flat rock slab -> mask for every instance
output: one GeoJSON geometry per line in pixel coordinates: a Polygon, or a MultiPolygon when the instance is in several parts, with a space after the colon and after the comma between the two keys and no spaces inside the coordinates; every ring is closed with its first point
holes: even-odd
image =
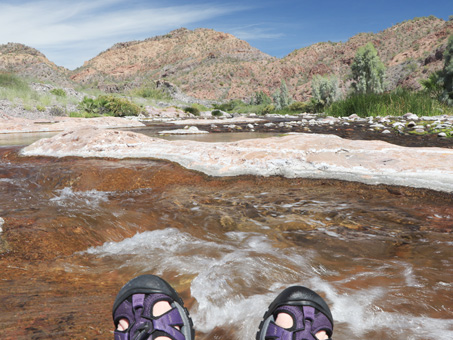
{"type": "Polygon", "coordinates": [[[70,129],[93,126],[106,129],[117,128],[144,127],[144,124],[136,120],[117,117],[76,118],[66,117],[56,117],[51,120],[34,120],[10,116],[5,114],[0,113],[0,133],[4,134],[9,133],[47,132],[56,131],[62,131],[70,129]]]}
{"type": "Polygon", "coordinates": [[[197,127],[193,126],[191,127],[190,127],[182,129],[167,130],[161,131],[158,133],[161,135],[178,135],[197,134],[206,134],[210,133],[208,131],[200,130],[197,127]]]}
{"type": "Polygon", "coordinates": [[[66,156],[128,158],[154,158],[173,161],[187,168],[213,176],[257,175],[262,176],[284,176],[290,178],[324,178],[363,182],[369,184],[379,184],[398,185],[431,189],[447,192],[453,192],[453,150],[440,148],[411,148],[398,146],[380,141],[360,141],[343,139],[334,135],[298,134],[260,139],[252,139],[226,143],[208,143],[193,141],[168,141],[131,132],[87,128],[61,133],[51,138],[40,140],[23,149],[21,153],[26,156],[43,156],[62,157],[66,156]]]}

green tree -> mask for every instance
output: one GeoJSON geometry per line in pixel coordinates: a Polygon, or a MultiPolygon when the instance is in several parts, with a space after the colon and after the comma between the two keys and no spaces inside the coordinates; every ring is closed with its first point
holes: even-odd
{"type": "Polygon", "coordinates": [[[445,63],[442,72],[443,87],[443,91],[441,96],[441,100],[445,102],[448,105],[453,106],[453,35],[450,35],[445,52],[444,53],[444,57],[445,63]]]}
{"type": "Polygon", "coordinates": [[[260,105],[265,104],[263,105],[268,105],[272,103],[272,99],[265,93],[262,91],[258,91],[260,92],[256,92],[251,102],[252,105],[260,105]]]}
{"type": "Polygon", "coordinates": [[[290,105],[292,101],[285,81],[283,80],[282,80],[280,88],[280,104],[281,108],[285,108],[290,105]]]}
{"type": "Polygon", "coordinates": [[[277,89],[272,95],[273,102],[276,110],[280,110],[282,108],[281,103],[281,93],[280,89],[277,89]]]}
{"type": "Polygon", "coordinates": [[[312,80],[311,86],[312,88],[312,96],[315,101],[321,105],[319,106],[325,107],[330,105],[341,98],[341,90],[340,90],[338,78],[334,76],[329,77],[325,76],[315,75],[312,80]]]}
{"type": "Polygon", "coordinates": [[[384,85],[385,67],[379,57],[375,48],[371,42],[370,42],[360,48],[359,47],[351,67],[353,83],[352,85],[356,93],[382,93],[384,90],[384,85]]]}

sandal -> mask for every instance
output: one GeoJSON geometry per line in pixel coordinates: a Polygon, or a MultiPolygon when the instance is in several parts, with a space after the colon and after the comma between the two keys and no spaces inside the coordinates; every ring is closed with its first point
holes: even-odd
{"type": "Polygon", "coordinates": [[[294,286],[286,289],[281,293],[277,297],[271,304],[267,312],[265,313],[256,336],[256,340],[317,340],[316,334],[321,331],[325,331],[330,340],[333,332],[333,320],[331,312],[325,301],[315,292],[305,287],[299,286],[294,286]],[[288,329],[282,328],[275,323],[278,313],[284,313],[289,314],[293,320],[293,326],[288,329]]]}
{"type": "Polygon", "coordinates": [[[114,340],[152,340],[162,335],[174,340],[194,340],[194,334],[193,324],[187,309],[184,306],[182,300],[173,288],[164,280],[154,275],[142,275],[133,279],[121,288],[117,296],[113,305],[113,318],[115,326],[114,340]],[[167,301],[173,309],[157,317],[152,315],[153,307],[158,301],[167,301]],[[128,320],[128,328],[122,331],[117,329],[119,322],[123,319],[128,320]]]}

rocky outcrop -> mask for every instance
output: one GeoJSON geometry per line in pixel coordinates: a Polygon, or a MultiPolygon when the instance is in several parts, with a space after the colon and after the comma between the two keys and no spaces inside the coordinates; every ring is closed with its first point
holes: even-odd
{"type": "Polygon", "coordinates": [[[0,46],[0,71],[13,72],[21,75],[38,79],[42,81],[52,82],[62,85],[71,85],[69,78],[69,70],[63,67],[59,67],[47,59],[45,55],[35,49],[22,44],[14,43],[8,43],[0,46]]]}

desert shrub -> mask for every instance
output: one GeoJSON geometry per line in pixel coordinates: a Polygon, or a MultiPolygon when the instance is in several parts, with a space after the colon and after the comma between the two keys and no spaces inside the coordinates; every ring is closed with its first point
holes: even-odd
{"type": "Polygon", "coordinates": [[[296,101],[289,105],[289,110],[293,112],[307,112],[309,104],[305,102],[296,101]]]}
{"type": "Polygon", "coordinates": [[[436,99],[440,98],[441,95],[443,91],[443,84],[442,73],[441,71],[437,71],[430,74],[428,78],[420,80],[420,84],[422,85],[424,91],[429,94],[432,98],[436,98],[436,99]]]}
{"type": "Polygon", "coordinates": [[[216,110],[218,109],[214,110],[213,109],[212,114],[214,116],[223,116],[223,114],[221,110],[216,110]]]}
{"type": "Polygon", "coordinates": [[[66,91],[60,88],[55,88],[50,91],[50,93],[56,95],[54,96],[62,97],[66,97],[66,91]]]}
{"type": "Polygon", "coordinates": [[[39,105],[38,106],[37,104],[36,108],[38,111],[43,112],[47,109],[43,106],[39,105]]]}
{"type": "Polygon", "coordinates": [[[79,109],[85,112],[92,114],[97,114],[101,115],[108,114],[119,117],[128,116],[137,116],[141,112],[141,108],[135,104],[124,98],[117,97],[110,95],[99,95],[96,99],[85,97],[79,104],[79,109]]]}
{"type": "Polygon", "coordinates": [[[131,94],[134,95],[144,98],[148,98],[157,100],[161,100],[168,101],[172,99],[171,95],[166,91],[161,89],[157,89],[155,85],[146,85],[139,88],[135,89],[131,91],[131,94]]]}
{"type": "Polygon", "coordinates": [[[49,111],[50,115],[55,116],[61,116],[65,115],[65,111],[62,107],[56,106],[52,106],[49,111]]]}
{"type": "Polygon", "coordinates": [[[7,99],[13,102],[16,98],[20,98],[28,102],[36,92],[32,91],[27,82],[13,73],[4,72],[0,72],[0,99],[7,99]]]}
{"type": "Polygon", "coordinates": [[[382,93],[384,90],[384,83],[385,67],[378,55],[376,50],[373,44],[370,42],[358,49],[351,67],[352,74],[351,77],[353,80],[352,86],[355,92],[359,94],[366,93],[382,93]]]}
{"type": "Polygon", "coordinates": [[[190,106],[199,110],[199,112],[206,111],[210,111],[208,110],[210,109],[205,106],[201,104],[195,103],[194,103],[190,106]]]}
{"type": "Polygon", "coordinates": [[[247,106],[243,101],[239,100],[235,99],[237,100],[230,100],[229,102],[220,104],[215,104],[213,105],[214,109],[216,109],[228,112],[237,111],[239,108],[247,106]]]}
{"type": "Polygon", "coordinates": [[[22,79],[16,75],[12,73],[4,72],[0,72],[0,87],[9,88],[20,90],[30,90],[28,84],[22,79]]]}
{"type": "Polygon", "coordinates": [[[253,105],[259,105],[263,104],[268,105],[272,103],[272,99],[265,93],[262,91],[258,91],[260,92],[255,92],[254,96],[252,98],[250,103],[253,105]]]}
{"type": "Polygon", "coordinates": [[[190,106],[191,107],[186,107],[184,108],[184,112],[194,114],[192,115],[199,116],[200,114],[200,110],[198,108],[190,106]]]}

